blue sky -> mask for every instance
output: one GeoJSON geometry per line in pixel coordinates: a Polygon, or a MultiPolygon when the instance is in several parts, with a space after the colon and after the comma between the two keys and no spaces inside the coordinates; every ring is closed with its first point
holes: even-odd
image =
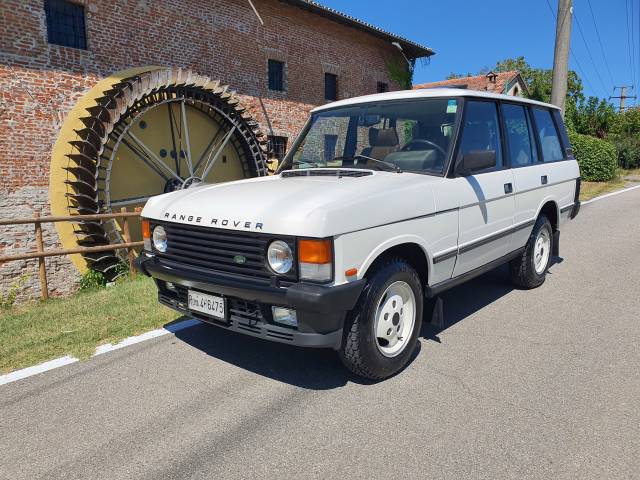
{"type": "MultiPolygon", "coordinates": [[[[391,1],[371,0],[319,0],[323,4],[430,47],[437,53],[427,65],[418,65],[414,79],[416,83],[442,79],[452,72],[464,73],[477,71],[484,67],[492,67],[498,60],[523,55],[533,67],[552,68],[555,28],[555,22],[546,0],[525,1],[519,0],[464,0],[460,1],[396,0],[391,1]]],[[[613,85],[630,85],[633,81],[630,65],[627,13],[633,3],[634,33],[634,76],[640,78],[640,0],[590,0],[609,68],[605,63],[587,0],[574,0],[574,19],[571,45],[575,58],[570,58],[570,68],[577,71],[582,78],[586,94],[605,98],[612,94],[613,85]],[[577,18],[592,57],[592,61],[576,23],[577,18]]],[[[554,13],[557,9],[557,0],[548,0],[554,13]]]]}

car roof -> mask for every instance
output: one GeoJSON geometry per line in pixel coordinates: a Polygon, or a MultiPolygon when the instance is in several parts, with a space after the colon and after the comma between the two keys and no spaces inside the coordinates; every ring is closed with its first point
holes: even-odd
{"type": "Polygon", "coordinates": [[[318,112],[334,108],[369,103],[386,101],[431,98],[470,97],[477,98],[485,98],[499,100],[505,100],[520,103],[537,105],[557,109],[560,107],[546,103],[515,96],[491,93],[490,92],[456,88],[444,88],[436,87],[436,88],[405,90],[382,93],[362,96],[341,100],[320,106],[313,109],[312,112],[318,112]]]}

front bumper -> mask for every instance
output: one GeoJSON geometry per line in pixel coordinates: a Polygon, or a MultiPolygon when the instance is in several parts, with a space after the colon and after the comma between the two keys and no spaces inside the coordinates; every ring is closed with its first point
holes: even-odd
{"type": "Polygon", "coordinates": [[[342,329],[346,313],[354,307],[364,286],[364,279],[337,286],[327,286],[304,283],[295,283],[286,287],[255,285],[248,279],[240,279],[236,276],[223,276],[201,268],[181,265],[170,265],[153,256],[142,253],[136,261],[136,267],[142,273],[155,279],[159,289],[159,298],[160,302],[181,312],[227,329],[273,341],[308,347],[320,347],[339,348],[342,340],[342,329]],[[178,293],[169,294],[166,288],[166,282],[170,282],[183,288],[218,294],[231,299],[254,303],[261,312],[260,319],[249,318],[241,315],[231,315],[229,322],[219,323],[189,311],[178,293]],[[298,328],[285,327],[272,322],[270,316],[271,306],[280,306],[297,310],[298,328]]]}

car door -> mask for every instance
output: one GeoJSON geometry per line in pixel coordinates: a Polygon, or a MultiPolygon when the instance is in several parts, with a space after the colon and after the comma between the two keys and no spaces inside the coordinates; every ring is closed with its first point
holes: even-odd
{"type": "Polygon", "coordinates": [[[493,101],[473,99],[465,102],[462,129],[456,156],[456,184],[459,200],[459,226],[458,253],[453,275],[457,276],[487,264],[506,255],[510,252],[512,230],[514,219],[513,174],[504,161],[503,145],[497,103],[493,101]],[[478,154],[495,154],[495,164],[491,167],[476,171],[464,171],[465,159],[478,154]]]}
{"type": "Polygon", "coordinates": [[[527,106],[520,103],[513,103],[509,102],[501,104],[505,138],[510,164],[513,172],[515,209],[514,220],[514,233],[512,237],[512,251],[525,245],[533,226],[533,222],[545,194],[544,187],[548,181],[548,172],[540,159],[534,130],[527,106]]]}

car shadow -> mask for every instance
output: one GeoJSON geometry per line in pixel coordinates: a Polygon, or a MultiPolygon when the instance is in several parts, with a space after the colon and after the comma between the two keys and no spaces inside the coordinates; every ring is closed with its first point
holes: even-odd
{"type": "Polygon", "coordinates": [[[508,265],[503,265],[463,284],[446,291],[440,295],[443,302],[443,318],[442,325],[433,325],[429,316],[429,308],[425,308],[426,314],[423,320],[422,333],[423,338],[440,343],[439,333],[451,327],[470,316],[474,313],[506,295],[515,289],[509,279],[508,265]]]}
{"type": "MultiPolygon", "coordinates": [[[[326,390],[341,387],[349,382],[361,384],[372,384],[376,382],[366,380],[352,374],[343,367],[336,352],[328,349],[302,348],[284,344],[266,341],[202,323],[193,327],[177,331],[175,335],[177,339],[217,359],[268,378],[302,388],[314,390],[326,390]]],[[[509,279],[507,266],[505,265],[450,290],[442,294],[444,309],[444,318],[443,325],[438,327],[429,323],[430,319],[425,315],[421,335],[423,340],[440,342],[439,334],[510,292],[514,289],[509,279]]],[[[418,356],[421,347],[418,341],[418,347],[414,353],[410,363],[418,356]]]]}

